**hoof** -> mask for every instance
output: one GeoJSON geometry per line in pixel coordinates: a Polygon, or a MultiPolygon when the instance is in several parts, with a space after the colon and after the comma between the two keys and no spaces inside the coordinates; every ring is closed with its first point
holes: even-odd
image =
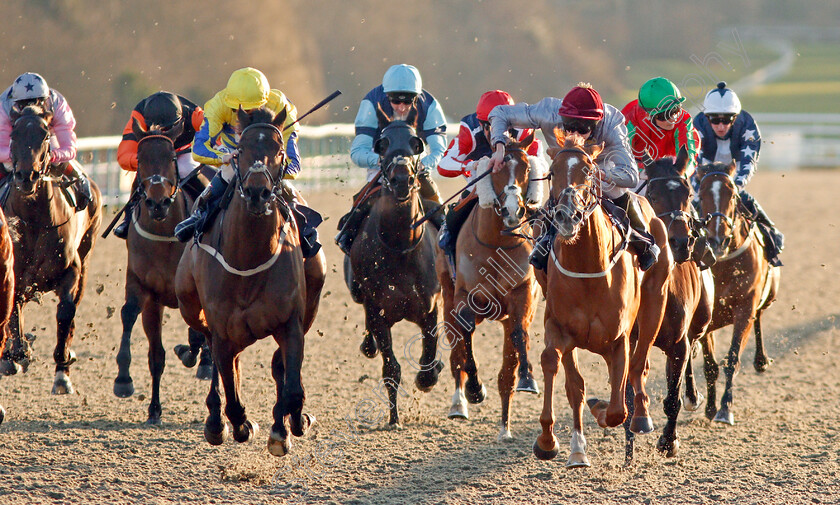
{"type": "Polygon", "coordinates": [[[5,410],[1,405],[0,408],[0,424],[1,426],[5,418],[5,410]]]}
{"type": "Polygon", "coordinates": [[[734,416],[730,410],[726,409],[720,409],[714,417],[713,421],[730,425],[734,425],[735,424],[734,420],[734,416]]]}
{"type": "Polygon", "coordinates": [[[452,405],[448,414],[448,419],[469,419],[468,408],[467,404],[463,403],[459,403],[452,405]]]}
{"type": "Polygon", "coordinates": [[[472,384],[468,378],[465,389],[465,395],[468,402],[472,404],[478,404],[483,402],[486,398],[487,393],[484,385],[477,381],[472,384]]]}
{"type": "Polygon", "coordinates": [[[501,442],[504,443],[513,441],[513,437],[509,429],[503,426],[497,436],[497,442],[501,442]]]}
{"type": "Polygon", "coordinates": [[[545,450],[540,447],[538,441],[535,441],[533,447],[533,451],[535,455],[538,459],[546,461],[554,459],[558,455],[559,451],[559,446],[556,437],[552,437],[553,448],[549,450],[545,450]]]}
{"type": "Polygon", "coordinates": [[[236,442],[243,443],[248,441],[251,437],[257,433],[259,428],[257,423],[246,419],[243,424],[237,427],[235,425],[233,428],[233,437],[236,442]]]}
{"type": "Polygon", "coordinates": [[[228,434],[228,428],[227,424],[223,422],[221,430],[217,432],[212,430],[208,422],[205,423],[204,434],[205,440],[211,445],[215,445],[217,446],[223,444],[228,434]]]}
{"type": "Polygon", "coordinates": [[[191,352],[190,347],[184,344],[180,344],[175,346],[174,351],[177,356],[185,367],[190,368],[194,367],[198,361],[198,357],[197,353],[191,352]]]}
{"type": "Polygon", "coordinates": [[[773,358],[769,358],[765,359],[759,359],[755,360],[754,365],[756,372],[761,373],[765,372],[770,366],[773,362],[773,358]]]}
{"type": "Polygon", "coordinates": [[[518,392],[524,392],[534,394],[539,394],[539,388],[536,382],[531,375],[524,377],[520,377],[515,390],[518,392]]]}
{"type": "Polygon", "coordinates": [[[591,465],[585,453],[581,453],[572,453],[569,458],[566,464],[566,468],[579,468],[590,467],[591,465]]]}
{"type": "Polygon", "coordinates": [[[675,438],[674,440],[670,441],[664,437],[664,435],[659,438],[657,445],[658,452],[664,453],[666,457],[671,458],[676,456],[678,452],[680,444],[679,440],[675,438]]]}
{"type": "Polygon", "coordinates": [[[385,427],[385,430],[390,431],[402,431],[403,429],[403,425],[398,421],[390,423],[385,427]]]}
{"type": "Polygon", "coordinates": [[[196,371],[196,378],[200,380],[212,380],[212,373],[213,368],[211,363],[211,365],[199,365],[196,371]]]}
{"type": "Polygon", "coordinates": [[[685,410],[693,412],[698,410],[702,404],[706,401],[703,395],[698,393],[697,396],[696,402],[691,402],[685,395],[683,398],[683,407],[685,410]]]}
{"type": "Polygon", "coordinates": [[[161,414],[157,413],[159,414],[150,415],[145,423],[150,426],[159,426],[161,423],[161,414]]]}
{"type": "Polygon", "coordinates": [[[374,338],[370,333],[365,333],[364,339],[360,347],[362,354],[368,358],[372,358],[376,357],[379,351],[378,347],[374,338]]]}
{"type": "Polygon", "coordinates": [[[279,457],[285,456],[291,450],[291,442],[289,438],[285,438],[273,431],[270,434],[268,441],[267,448],[270,454],[279,457]]]}
{"type": "Polygon", "coordinates": [[[14,375],[24,370],[21,365],[13,361],[5,359],[1,359],[0,362],[0,375],[5,376],[14,375]]]}
{"type": "Polygon", "coordinates": [[[54,395],[72,394],[75,392],[71,381],[68,375],[63,372],[57,372],[54,383],[51,393],[54,395]]]}
{"type": "Polygon", "coordinates": [[[631,419],[630,427],[630,431],[636,434],[646,434],[651,433],[654,429],[653,420],[649,417],[635,417],[631,419]]]}
{"type": "Polygon", "coordinates": [[[418,372],[415,379],[415,383],[418,389],[423,392],[428,392],[437,384],[438,380],[439,374],[443,369],[444,365],[440,360],[436,360],[430,369],[418,372]]]}
{"type": "Polygon", "coordinates": [[[296,420],[295,416],[290,416],[290,430],[292,434],[297,437],[301,437],[305,435],[311,426],[315,424],[316,420],[315,416],[309,414],[303,413],[296,420]]]}
{"type": "Polygon", "coordinates": [[[130,377],[128,380],[122,380],[118,378],[115,380],[113,389],[114,395],[120,398],[126,398],[130,397],[134,394],[135,390],[133,385],[133,381],[130,377]]]}

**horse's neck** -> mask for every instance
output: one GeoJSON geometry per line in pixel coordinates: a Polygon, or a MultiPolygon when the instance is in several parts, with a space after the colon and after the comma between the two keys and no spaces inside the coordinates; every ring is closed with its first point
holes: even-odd
{"type": "Polygon", "coordinates": [[[34,195],[28,196],[22,195],[13,190],[13,195],[11,195],[13,213],[31,226],[36,225],[47,228],[68,220],[74,212],[64,200],[60,192],[52,183],[45,181],[40,181],[34,195]]]}
{"type": "Polygon", "coordinates": [[[734,250],[742,246],[749,238],[752,228],[751,224],[738,212],[735,217],[733,224],[733,231],[732,244],[729,249],[734,250]]]}
{"type": "Polygon", "coordinates": [[[483,208],[476,206],[474,212],[475,214],[473,226],[475,236],[483,243],[489,245],[503,247],[511,247],[523,243],[523,238],[510,235],[506,235],[502,233],[506,227],[501,217],[495,208],[483,208]]]}
{"type": "Polygon", "coordinates": [[[271,214],[254,216],[246,210],[242,199],[234,197],[230,204],[220,217],[223,220],[221,224],[222,237],[221,252],[229,264],[234,265],[238,268],[249,268],[265,260],[275,253],[280,246],[279,241],[281,230],[281,218],[279,209],[275,208],[271,214]]]}
{"type": "Polygon", "coordinates": [[[614,250],[620,244],[620,238],[602,208],[597,208],[583,223],[575,241],[571,243],[564,243],[557,239],[554,244],[557,256],[562,258],[563,267],[573,271],[582,272],[603,272],[609,264],[614,250]]]}
{"type": "Polygon", "coordinates": [[[390,247],[397,249],[406,249],[416,244],[423,232],[423,226],[412,229],[413,222],[420,217],[420,199],[416,191],[406,202],[398,202],[387,192],[382,194],[377,203],[378,234],[380,239],[390,247]]]}

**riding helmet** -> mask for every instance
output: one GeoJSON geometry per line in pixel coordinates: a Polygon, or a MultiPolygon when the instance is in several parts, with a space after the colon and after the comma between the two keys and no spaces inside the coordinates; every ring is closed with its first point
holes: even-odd
{"type": "Polygon", "coordinates": [[[741,109],[741,104],[739,99],[732,89],[727,88],[725,82],[719,82],[716,88],[712,90],[706,95],[703,106],[705,114],[727,114],[736,115],[740,113],[741,109]]]}
{"type": "Polygon", "coordinates": [[[178,123],[182,117],[182,104],[177,96],[169,92],[161,91],[150,96],[146,99],[143,111],[143,116],[148,127],[155,125],[163,129],[172,127],[178,123]]]}
{"type": "Polygon", "coordinates": [[[663,77],[656,77],[647,81],[641,86],[638,96],[638,102],[641,107],[651,115],[666,112],[683,103],[687,99],[681,95],[676,85],[668,79],[663,77]]]}
{"type": "Polygon", "coordinates": [[[604,107],[602,99],[597,91],[587,83],[580,83],[575,87],[569,91],[563,99],[559,114],[564,117],[599,121],[604,117],[604,107]]]}
{"type": "Polygon", "coordinates": [[[49,97],[50,89],[43,77],[36,73],[28,72],[19,76],[12,85],[9,94],[9,98],[15,102],[23,100],[32,100],[40,98],[45,98],[49,97]]]}
{"type": "Polygon", "coordinates": [[[419,95],[422,91],[422,79],[418,70],[413,66],[405,64],[398,64],[390,67],[384,75],[382,83],[383,87],[383,91],[387,94],[398,92],[402,92],[410,94],[419,95]]]}
{"type": "Polygon", "coordinates": [[[246,67],[233,72],[224,91],[224,101],[227,106],[233,109],[237,109],[240,107],[245,110],[256,109],[266,104],[269,98],[270,88],[268,81],[264,74],[260,71],[250,67],[246,67]]]}
{"type": "Polygon", "coordinates": [[[478,120],[486,122],[488,119],[490,113],[497,105],[513,105],[514,101],[510,94],[504,91],[498,90],[494,90],[483,93],[476,106],[476,115],[478,120]]]}

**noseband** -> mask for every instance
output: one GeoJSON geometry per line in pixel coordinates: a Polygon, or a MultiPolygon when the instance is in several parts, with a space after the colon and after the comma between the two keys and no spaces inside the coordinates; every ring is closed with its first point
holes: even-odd
{"type": "MultiPolygon", "coordinates": [[[[601,198],[601,187],[590,167],[597,167],[594,160],[587,152],[580,148],[563,148],[555,155],[555,159],[561,153],[570,152],[581,154],[588,163],[584,169],[585,177],[585,183],[578,185],[569,185],[561,191],[557,199],[547,207],[548,217],[554,222],[558,213],[562,213],[571,218],[577,214],[581,215],[575,226],[586,220],[596,209],[601,198]],[[562,202],[571,202],[571,208],[567,205],[562,202]]],[[[572,166],[567,166],[567,182],[572,180],[572,166]]],[[[553,178],[550,171],[548,178],[553,178]]]]}
{"type": "MultiPolygon", "coordinates": [[[[50,131],[49,126],[44,119],[39,116],[33,116],[37,117],[44,126],[46,131],[46,135],[41,145],[41,149],[43,149],[43,154],[38,164],[39,168],[44,168],[48,165],[50,156],[50,144],[52,135],[50,131]]],[[[43,170],[32,170],[37,174],[36,183],[42,180],[56,182],[60,181],[60,179],[45,175],[43,170]]],[[[17,172],[18,160],[13,157],[12,160],[12,177],[17,172]]],[[[27,117],[34,117],[32,116],[22,116],[17,119],[13,125],[13,129],[19,122],[27,117]]],[[[10,155],[13,151],[12,146],[13,141],[10,139],[10,155]]],[[[18,188],[17,184],[14,185],[18,188]]]]}
{"type": "MultiPolygon", "coordinates": [[[[137,192],[141,196],[147,195],[145,185],[147,182],[150,188],[155,185],[159,185],[163,186],[167,182],[172,188],[170,195],[160,203],[168,202],[170,205],[175,201],[177,193],[180,189],[178,182],[165,177],[160,174],[154,174],[141,180],[137,188],[137,192]]],[[[155,134],[146,136],[138,141],[138,150],[142,143],[148,139],[164,139],[172,146],[174,152],[174,142],[168,136],[155,134]]],[[[175,169],[176,179],[178,175],[177,160],[177,154],[173,153],[171,160],[176,165],[175,169]]]]}
{"type": "MultiPolygon", "coordinates": [[[[234,153],[230,163],[234,169],[234,173],[237,183],[237,189],[240,197],[247,200],[244,190],[244,185],[251,176],[257,174],[264,175],[269,182],[272,201],[277,201],[278,197],[286,171],[285,167],[283,167],[279,176],[275,179],[268,167],[264,162],[257,160],[248,169],[247,173],[243,176],[240,171],[239,156],[241,150],[239,147],[234,153]]],[[[279,136],[281,147],[275,157],[281,153],[284,153],[282,131],[271,123],[254,123],[244,128],[240,135],[240,141],[249,130],[260,128],[266,128],[271,130],[279,136]]]]}
{"type": "MultiPolygon", "coordinates": [[[[702,226],[707,226],[715,218],[719,218],[725,221],[730,228],[734,231],[734,219],[730,217],[726,214],[718,211],[714,211],[701,218],[702,226]]],[[[705,179],[711,176],[723,176],[733,184],[733,187],[737,188],[730,174],[724,172],[717,171],[713,172],[710,172],[704,175],[700,181],[701,185],[705,179]]],[[[739,197],[737,191],[733,191],[733,197],[737,200],[739,197]]],[[[737,215],[738,208],[736,204],[735,211],[737,215]]]]}
{"type": "Polygon", "coordinates": [[[398,155],[393,157],[386,167],[383,171],[384,175],[382,186],[396,196],[394,185],[392,179],[393,170],[398,166],[407,166],[409,173],[409,194],[404,198],[396,198],[398,202],[403,202],[409,199],[413,193],[419,189],[419,179],[417,176],[417,166],[419,163],[419,155],[415,156],[408,156],[398,155]]]}

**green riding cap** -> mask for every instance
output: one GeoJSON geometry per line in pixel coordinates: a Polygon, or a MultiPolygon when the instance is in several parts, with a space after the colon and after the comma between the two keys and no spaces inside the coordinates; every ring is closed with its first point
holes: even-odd
{"type": "Polygon", "coordinates": [[[652,115],[667,111],[683,103],[687,99],[681,95],[676,85],[668,79],[663,77],[655,77],[644,83],[641,87],[638,95],[639,105],[647,112],[652,115]]]}

